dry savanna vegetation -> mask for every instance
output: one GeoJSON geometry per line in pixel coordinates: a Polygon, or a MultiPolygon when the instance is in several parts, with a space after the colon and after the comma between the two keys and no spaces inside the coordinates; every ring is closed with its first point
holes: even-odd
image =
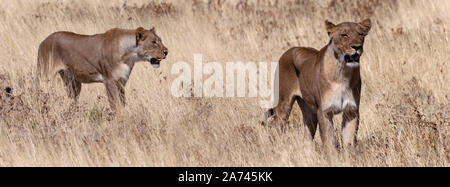
{"type": "MultiPolygon", "coordinates": [[[[359,1],[345,0],[224,0],[112,1],[88,0],[72,1],[66,0],[48,1],[3,0],[0,4],[0,166],[450,166],[450,106],[449,102],[450,84],[450,46],[449,41],[450,1],[446,0],[363,0],[359,1]],[[360,21],[364,18],[372,18],[373,26],[365,41],[365,50],[361,62],[362,87],[361,118],[357,145],[347,157],[343,154],[329,155],[324,153],[318,133],[312,146],[304,142],[301,112],[296,104],[291,116],[289,127],[285,132],[260,126],[258,121],[265,109],[259,107],[259,98],[174,98],[170,90],[172,81],[178,76],[170,74],[172,65],[180,60],[193,64],[193,54],[204,54],[203,62],[276,62],[284,51],[295,46],[323,47],[329,40],[324,27],[325,18],[336,23],[346,21],[360,21]],[[167,59],[162,61],[161,68],[153,69],[149,63],[137,63],[127,84],[127,107],[112,120],[109,116],[109,105],[103,84],[84,85],[78,104],[72,105],[58,77],[49,88],[34,88],[37,52],[40,42],[51,33],[63,30],[86,34],[102,33],[113,27],[134,29],[141,26],[148,29],[154,26],[170,52],[167,59]]],[[[341,116],[335,117],[335,130],[339,133],[341,116]]]]}

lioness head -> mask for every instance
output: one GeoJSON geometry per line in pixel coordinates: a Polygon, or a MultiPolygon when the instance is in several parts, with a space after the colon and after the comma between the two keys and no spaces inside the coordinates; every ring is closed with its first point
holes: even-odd
{"type": "Polygon", "coordinates": [[[331,44],[333,48],[336,57],[339,61],[344,63],[350,67],[359,67],[359,63],[360,57],[363,52],[364,39],[367,34],[371,28],[371,23],[370,19],[366,19],[359,23],[350,22],[346,22],[336,25],[326,20],[325,24],[328,34],[331,39],[331,44]]]}
{"type": "Polygon", "coordinates": [[[154,68],[159,68],[161,60],[166,58],[168,54],[168,50],[163,44],[160,37],[157,35],[154,28],[147,30],[141,27],[138,27],[135,32],[136,36],[136,43],[138,50],[137,54],[140,59],[150,62],[154,68]]]}

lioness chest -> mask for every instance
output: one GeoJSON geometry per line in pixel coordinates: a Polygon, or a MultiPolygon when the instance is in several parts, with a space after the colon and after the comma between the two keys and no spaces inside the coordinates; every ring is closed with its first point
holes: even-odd
{"type": "Polygon", "coordinates": [[[115,67],[112,72],[112,77],[116,80],[121,80],[119,79],[128,80],[131,70],[131,69],[127,64],[121,63],[115,67]]]}
{"type": "Polygon", "coordinates": [[[336,114],[341,112],[346,111],[352,110],[357,108],[356,101],[355,97],[351,88],[350,88],[349,84],[344,82],[345,83],[330,83],[324,91],[322,97],[321,108],[326,111],[331,111],[336,114]]]}

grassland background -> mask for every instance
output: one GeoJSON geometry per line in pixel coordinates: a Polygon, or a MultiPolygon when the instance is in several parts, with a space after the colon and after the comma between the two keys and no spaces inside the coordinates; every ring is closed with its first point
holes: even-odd
{"type": "MultiPolygon", "coordinates": [[[[0,102],[0,166],[450,166],[449,138],[450,116],[449,94],[450,90],[449,0],[364,0],[360,1],[340,0],[276,0],[184,1],[180,0],[158,1],[102,1],[98,0],[60,1],[1,0],[0,6],[0,88],[13,87],[14,99],[6,100],[3,92],[0,102]],[[328,41],[323,22],[328,19],[336,23],[344,21],[358,21],[368,17],[372,19],[373,27],[366,40],[361,69],[363,82],[361,108],[361,122],[358,135],[358,145],[349,157],[338,155],[330,157],[323,153],[318,133],[312,146],[304,143],[301,113],[296,105],[290,119],[290,129],[284,133],[259,126],[258,121],[264,109],[259,107],[257,98],[174,98],[170,92],[171,81],[178,75],[170,75],[171,65],[179,61],[193,62],[193,53],[204,54],[204,62],[217,61],[223,63],[230,61],[277,61],[283,52],[293,46],[323,47],[328,41]],[[107,120],[108,104],[103,84],[84,85],[78,106],[72,107],[60,81],[53,92],[33,88],[34,74],[39,43],[52,32],[64,30],[85,34],[102,33],[113,27],[133,29],[139,26],[154,27],[171,53],[159,69],[154,69],[147,63],[136,64],[126,88],[128,105],[121,115],[111,121],[107,120]]],[[[336,117],[335,131],[340,132],[340,118],[336,117]]]]}

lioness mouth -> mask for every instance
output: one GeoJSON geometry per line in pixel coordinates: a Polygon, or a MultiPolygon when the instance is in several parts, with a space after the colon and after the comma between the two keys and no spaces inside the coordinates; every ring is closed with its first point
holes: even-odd
{"type": "Polygon", "coordinates": [[[153,58],[149,60],[151,61],[150,62],[154,68],[159,68],[160,67],[160,63],[161,59],[153,58]]]}
{"type": "Polygon", "coordinates": [[[348,63],[359,63],[360,59],[360,55],[356,54],[352,55],[345,55],[345,62],[348,63]]]}
{"type": "Polygon", "coordinates": [[[356,54],[352,55],[345,55],[345,65],[349,67],[359,67],[360,59],[360,55],[356,54]]]}

